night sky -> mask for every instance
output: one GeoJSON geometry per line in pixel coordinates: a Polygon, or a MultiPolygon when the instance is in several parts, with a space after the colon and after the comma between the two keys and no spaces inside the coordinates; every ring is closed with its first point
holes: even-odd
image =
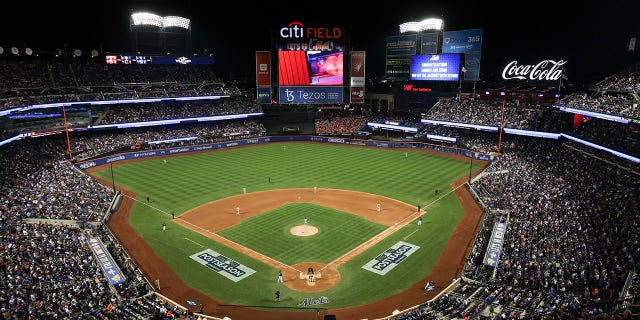
{"type": "Polygon", "coordinates": [[[0,23],[1,29],[0,43],[6,54],[13,45],[22,50],[28,46],[35,51],[61,49],[71,52],[77,48],[86,53],[93,49],[114,53],[131,52],[131,34],[129,28],[129,14],[134,10],[145,10],[162,16],[175,15],[191,19],[192,25],[191,35],[193,53],[203,53],[205,49],[216,57],[216,70],[222,77],[232,74],[251,76],[255,73],[255,51],[270,50],[270,33],[295,20],[308,24],[325,24],[342,28],[350,33],[351,49],[367,51],[367,76],[383,76],[385,60],[385,36],[399,34],[399,24],[433,17],[443,19],[445,31],[483,29],[482,73],[499,74],[507,62],[517,60],[524,64],[534,64],[543,59],[566,60],[565,73],[571,82],[593,82],[640,62],[640,42],[636,51],[628,51],[629,38],[640,37],[640,1],[584,1],[571,5],[556,1],[517,1],[496,3],[487,1],[373,1],[362,4],[347,4],[343,1],[265,1],[257,5],[247,1],[230,1],[226,4],[212,1],[157,1],[95,2],[52,1],[44,4],[23,1],[12,4],[13,11],[5,9],[0,23]]]}

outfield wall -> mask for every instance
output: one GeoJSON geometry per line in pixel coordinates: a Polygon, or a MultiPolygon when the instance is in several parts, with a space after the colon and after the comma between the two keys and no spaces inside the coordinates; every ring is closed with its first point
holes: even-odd
{"type": "Polygon", "coordinates": [[[469,158],[486,161],[494,161],[496,156],[463,149],[419,142],[403,142],[366,140],[343,138],[316,136],[273,136],[271,137],[262,137],[208,144],[180,147],[167,149],[149,150],[130,152],[74,163],[78,168],[84,170],[94,167],[125,160],[149,158],[204,151],[217,150],[234,147],[260,144],[274,142],[313,142],[386,148],[409,149],[418,149],[438,151],[448,153],[465,156],[469,158]]]}

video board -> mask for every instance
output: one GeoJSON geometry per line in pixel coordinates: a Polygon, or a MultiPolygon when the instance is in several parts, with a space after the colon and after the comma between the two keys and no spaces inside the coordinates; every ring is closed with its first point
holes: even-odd
{"type": "Polygon", "coordinates": [[[280,50],[278,54],[279,85],[309,86],[342,86],[344,82],[344,53],[340,51],[284,51],[280,50]]]}
{"type": "Polygon", "coordinates": [[[430,55],[417,55],[411,57],[410,76],[410,80],[439,81],[460,81],[460,54],[432,54],[430,55]]]}
{"type": "Polygon", "coordinates": [[[345,81],[345,55],[344,50],[346,41],[342,29],[324,25],[308,25],[295,21],[278,30],[274,40],[277,50],[276,60],[277,70],[278,99],[279,103],[312,104],[324,104],[343,103],[343,93],[345,81]]]}
{"type": "Polygon", "coordinates": [[[114,65],[117,64],[121,64],[125,65],[136,64],[140,65],[143,64],[182,65],[198,64],[199,65],[213,65],[215,62],[214,58],[209,56],[205,57],[188,56],[157,56],[135,55],[119,55],[111,54],[105,56],[105,63],[114,65]]]}

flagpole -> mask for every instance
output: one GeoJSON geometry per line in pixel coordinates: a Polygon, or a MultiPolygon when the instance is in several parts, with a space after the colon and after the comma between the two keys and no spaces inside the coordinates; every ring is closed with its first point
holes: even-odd
{"type": "Polygon", "coordinates": [[[473,92],[473,97],[475,100],[476,92],[476,83],[478,78],[479,68],[479,66],[476,73],[476,76],[474,77],[473,92]]]}
{"type": "Polygon", "coordinates": [[[462,77],[464,73],[460,75],[459,84],[459,90],[458,97],[458,101],[461,101],[461,89],[462,77]]]}
{"type": "Polygon", "coordinates": [[[461,89],[462,79],[466,73],[466,69],[463,65],[461,69],[461,74],[459,76],[459,86],[458,101],[461,101],[461,89]]]}

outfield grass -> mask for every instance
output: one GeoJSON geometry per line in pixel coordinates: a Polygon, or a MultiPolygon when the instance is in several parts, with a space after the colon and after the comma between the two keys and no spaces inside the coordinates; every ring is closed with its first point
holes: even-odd
{"type": "MultiPolygon", "coordinates": [[[[113,177],[117,184],[136,192],[141,201],[135,205],[129,222],[159,256],[164,259],[187,284],[221,301],[231,304],[272,306],[274,289],[279,288],[283,299],[278,305],[295,307],[305,298],[327,297],[330,301],[321,307],[338,308],[372,302],[403,291],[426,276],[435,263],[463,213],[463,209],[450,188],[451,182],[468,175],[470,163],[413,150],[365,148],[317,143],[267,143],[260,145],[168,158],[166,164],[160,159],[113,166],[113,177]],[[309,188],[313,186],[366,192],[394,198],[415,205],[419,204],[428,211],[420,228],[413,222],[339,268],[342,278],[338,286],[325,291],[311,294],[290,290],[275,282],[278,270],[174,224],[169,218],[172,211],[179,215],[186,210],[217,199],[240,194],[245,187],[248,192],[287,188],[309,188]],[[188,257],[207,248],[227,256],[253,269],[256,273],[238,282],[233,282],[209,270],[188,257]],[[364,270],[362,266],[399,241],[403,241],[420,246],[419,250],[384,276],[364,270]],[[168,230],[162,233],[161,224],[167,222],[168,230]],[[151,200],[150,206],[145,203],[148,195],[151,200]],[[439,190],[437,201],[434,193],[439,190]]],[[[286,206],[260,216],[254,217],[218,233],[288,264],[304,261],[328,262],[374,234],[379,233],[384,227],[335,210],[302,203],[292,207],[286,206]],[[282,231],[301,221],[301,211],[319,227],[333,230],[337,221],[345,224],[330,236],[341,241],[313,244],[297,239],[299,246],[292,253],[282,249],[285,242],[290,241],[282,231]],[[303,249],[314,244],[313,257],[303,249]]],[[[95,173],[109,182],[112,178],[111,171],[107,169],[95,173]]]]}

